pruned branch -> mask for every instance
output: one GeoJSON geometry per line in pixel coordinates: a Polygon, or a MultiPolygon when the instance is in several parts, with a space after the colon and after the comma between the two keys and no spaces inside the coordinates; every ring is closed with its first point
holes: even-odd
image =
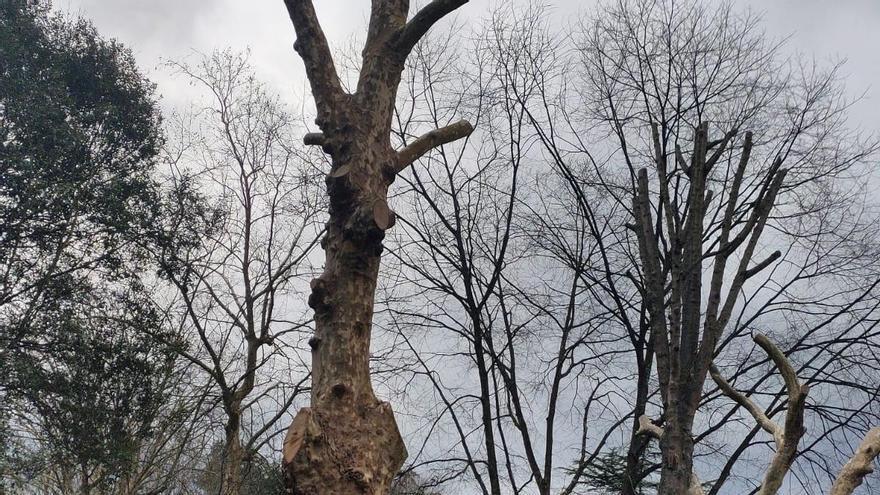
{"type": "Polygon", "coordinates": [[[429,132],[420,137],[398,152],[397,157],[397,163],[395,169],[395,174],[399,173],[419,158],[432,149],[468,136],[473,132],[473,127],[467,120],[462,120],[455,123],[429,132]]]}
{"type": "Polygon", "coordinates": [[[744,281],[759,273],[762,271],[775,261],[781,257],[781,251],[775,251],[769,256],[764,260],[756,265],[752,268],[745,271],[743,277],[744,281]]]}
{"type": "Polygon", "coordinates": [[[880,452],[880,428],[874,428],[869,431],[860,445],[852,457],[843,467],[840,472],[831,489],[830,495],[851,495],[857,487],[861,485],[865,477],[874,471],[873,462],[880,452]]]}
{"type": "Polygon", "coordinates": [[[780,427],[777,423],[773,422],[756,403],[732,387],[720,374],[714,366],[710,369],[710,374],[723,393],[745,408],[765,431],[773,435],[776,445],[776,451],[764,476],[758,495],[773,495],[777,493],[794,459],[799,441],[804,433],[804,415],[806,398],[809,392],[809,386],[801,384],[794,369],[786,356],[765,335],[757,334],[753,339],[768,355],[778,369],[784,380],[789,399],[784,426],[780,427]]]}
{"type": "Polygon", "coordinates": [[[642,415],[639,419],[639,428],[637,434],[640,435],[646,435],[654,439],[658,440],[662,437],[663,433],[663,428],[657,425],[646,415],[642,415]]]}
{"type": "Polygon", "coordinates": [[[707,145],[707,149],[711,149],[717,146],[719,147],[706,162],[706,171],[708,172],[715,165],[722,155],[727,149],[727,147],[731,139],[737,135],[738,130],[735,128],[726,133],[720,140],[713,141],[707,145]]]}
{"type": "Polygon", "coordinates": [[[425,6],[411,19],[406,24],[403,28],[397,42],[397,48],[403,56],[407,55],[432,26],[441,19],[450,13],[468,2],[468,0],[434,0],[425,6]]]}
{"type": "Polygon", "coordinates": [[[314,133],[307,133],[303,139],[303,143],[308,146],[322,146],[326,143],[325,134],[318,132],[314,133]]]}

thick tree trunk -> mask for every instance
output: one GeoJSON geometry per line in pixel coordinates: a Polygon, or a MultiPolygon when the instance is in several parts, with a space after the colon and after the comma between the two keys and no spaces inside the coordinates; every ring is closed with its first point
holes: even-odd
{"type": "Polygon", "coordinates": [[[326,253],[325,272],[312,283],[312,294],[308,302],[316,314],[316,332],[310,343],[312,350],[312,408],[300,410],[290,429],[286,443],[297,448],[286,449],[286,461],[290,467],[288,474],[293,482],[288,492],[296,494],[386,494],[392,479],[407,455],[389,404],[376,399],[370,381],[369,354],[374,297],[385,229],[394,221],[385,201],[390,176],[382,170],[394,161],[391,146],[366,135],[376,126],[363,117],[351,127],[366,130],[341,136],[339,147],[355,151],[350,157],[345,153],[334,154],[332,171],[327,181],[331,204],[326,236],[322,243],[326,253]]]}
{"type": "Polygon", "coordinates": [[[694,445],[692,433],[692,418],[677,418],[673,416],[664,427],[664,432],[660,440],[660,444],[662,459],[661,477],[658,491],[658,495],[679,495],[690,493],[693,473],[693,455],[694,445]]]}
{"type": "Polygon", "coordinates": [[[372,0],[368,33],[356,93],[343,92],[326,40],[310,0],[284,0],[298,37],[294,47],[303,59],[317,109],[317,123],[323,133],[306,135],[305,143],[319,145],[332,159],[332,166],[326,180],[330,204],[326,236],[321,242],[327,256],[323,274],[313,281],[309,304],[315,311],[315,336],[309,341],[312,348],[312,381],[311,408],[301,409],[288,430],[282,456],[288,494],[313,495],[386,494],[407,453],[389,404],[378,400],[371,386],[369,363],[374,298],[385,231],[394,224],[395,216],[387,204],[387,189],[398,173],[433,147],[467,136],[472,130],[470,124],[460,123],[428,133],[397,153],[389,142],[395,99],[405,60],[414,46],[434,23],[468,0],[432,0],[407,22],[410,3],[406,0],[372,0]]]}

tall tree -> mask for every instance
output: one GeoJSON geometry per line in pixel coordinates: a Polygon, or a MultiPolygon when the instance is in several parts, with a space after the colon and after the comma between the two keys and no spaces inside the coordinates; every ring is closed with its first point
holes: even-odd
{"type": "Polygon", "coordinates": [[[207,101],[195,108],[192,114],[173,118],[166,155],[170,171],[156,253],[162,276],[173,287],[175,315],[188,346],[174,348],[210,386],[223,414],[222,476],[217,480],[220,494],[236,495],[244,490],[242,466],[250,466],[260,449],[283,431],[275,425],[297,399],[305,396],[309,374],[305,366],[305,337],[310,321],[307,308],[283,305],[283,299],[304,290],[313,272],[309,257],[319,240],[319,196],[316,178],[302,148],[288,146],[295,123],[278,98],[257,79],[244,54],[221,51],[199,57],[193,64],[175,63],[171,66],[207,94],[207,101]],[[262,410],[271,403],[271,412],[262,410]]]}
{"type": "MultiPolygon", "coordinates": [[[[640,257],[638,278],[655,356],[662,415],[662,457],[660,494],[685,493],[693,484],[694,444],[726,423],[698,418],[698,411],[712,412],[704,387],[712,361],[723,363],[731,343],[763,328],[784,328],[795,345],[789,352],[812,346],[810,336],[828,331],[839,344],[861,333],[858,345],[875,345],[863,332],[871,333],[864,321],[876,309],[876,248],[862,248],[877,243],[876,231],[868,220],[863,181],[864,167],[877,151],[876,138],[864,139],[845,125],[845,107],[834,66],[828,71],[787,61],[760,30],[756,16],[735,12],[729,3],[667,2],[621,0],[607,4],[578,41],[584,67],[584,121],[604,128],[616,143],[615,157],[625,166],[623,177],[601,176],[601,186],[630,211],[632,236],[640,257]],[[773,313],[786,316],[783,324],[773,313]]],[[[825,373],[823,364],[803,378],[807,384],[852,387],[825,373]]],[[[836,352],[826,353],[819,345],[804,353],[807,363],[837,361],[836,352]]],[[[772,414],[785,409],[786,389],[776,389],[772,414]]],[[[736,462],[756,432],[724,462],[736,462]]],[[[870,394],[872,378],[869,371],[858,378],[870,394]]],[[[726,466],[712,490],[716,492],[729,474],[726,466]]],[[[630,451],[637,452],[645,444],[634,435],[630,451]]]]}
{"type": "MultiPolygon", "coordinates": [[[[416,195],[398,197],[401,229],[394,229],[392,259],[401,263],[402,273],[389,272],[388,321],[394,333],[382,355],[400,351],[400,359],[377,366],[392,384],[406,388],[406,417],[425,421],[406,436],[413,468],[437,483],[490,494],[500,484],[500,491],[582,493],[623,438],[627,469],[611,473],[624,493],[652,492],[662,464],[647,456],[650,438],[639,433],[641,415],[657,410],[659,400],[651,328],[643,298],[637,243],[631,229],[632,185],[639,168],[654,164],[649,114],[666,116],[665,148],[692,147],[693,129],[672,122],[692,119],[691,110],[727,130],[726,118],[747,119],[757,131],[746,196],[758,196],[763,168],[772,164],[776,147],[792,148],[788,159],[804,182],[787,188],[784,210],[771,216],[757,255],[782,250],[782,258],[763,273],[755,273],[741,291],[717,355],[718,366],[777,417],[787,408],[787,394],[747,335],[754,331],[772,332],[812,390],[810,408],[821,413],[807,416],[807,432],[789,480],[811,490],[820,483],[809,472],[837,473],[829,453],[840,441],[858,437],[876,419],[874,363],[856,356],[876,351],[875,234],[858,181],[874,147],[843,128],[833,71],[804,82],[774,68],[773,57],[759,50],[763,38],[752,17],[676,2],[673,15],[652,1],[608,4],[591,23],[599,24],[601,46],[592,48],[594,31],[575,32],[586,53],[567,50],[566,38],[539,9],[504,8],[478,31],[464,34],[474,45],[435,35],[411,56],[396,122],[403,140],[418,134],[419,126],[448,120],[452,112],[478,116],[478,130],[464,147],[445,148],[402,175],[416,195]],[[686,55],[666,57],[668,36],[674,37],[673,52],[709,57],[696,63],[686,55]],[[510,196],[515,196],[510,229],[506,219],[510,196]],[[700,45],[703,51],[674,48],[688,42],[700,45]],[[837,374],[843,354],[847,374],[837,374]],[[573,72],[583,62],[583,80],[573,72]],[[719,57],[722,67],[708,64],[719,57]]],[[[701,388],[694,433],[697,468],[715,493],[749,491],[756,480],[740,475],[767,447],[761,436],[739,433],[755,423],[710,384],[701,388]],[[719,474],[709,467],[720,462],[726,468],[719,474]]],[[[713,250],[711,232],[718,232],[732,177],[741,156],[742,138],[734,142],[713,169],[712,227],[707,227],[707,250],[713,250]]],[[[680,196],[686,195],[687,173],[675,171],[680,196]]],[[[740,202],[738,210],[747,218],[750,204],[740,202]]]]}
{"type": "Polygon", "coordinates": [[[389,405],[376,399],[371,383],[369,362],[374,300],[384,234],[395,222],[395,213],[387,206],[388,189],[397,174],[435,147],[467,136],[473,128],[464,121],[431,131],[399,151],[393,148],[390,137],[396,95],[407,55],[433,25],[468,0],[433,0],[408,20],[409,0],[372,0],[370,19],[357,86],[353,94],[343,91],[325,36],[320,26],[311,0],[284,0],[298,38],[294,47],[303,60],[317,111],[316,123],[323,132],[306,136],[306,143],[320,145],[333,161],[326,180],[330,203],[327,232],[322,242],[326,255],[324,273],[313,281],[309,304],[315,311],[316,330],[312,341],[312,379],[311,408],[303,408],[294,420],[285,441],[284,456],[288,493],[328,494],[384,494],[407,454],[389,405]]]}
{"type": "Polygon", "coordinates": [[[53,462],[41,465],[50,469],[77,464],[74,486],[82,491],[124,473],[133,457],[129,446],[147,436],[157,400],[156,387],[164,372],[160,349],[145,349],[136,328],[158,328],[147,304],[119,296],[126,293],[130,275],[141,268],[143,257],[135,242],[152,220],[154,199],[151,175],[160,143],[159,116],[152,86],[137,69],[131,53],[119,43],[103,39],[88,21],[53,15],[47,1],[11,0],[0,3],[0,255],[0,394],[4,413],[12,414],[10,430],[28,426],[27,449],[38,448],[53,462]]]}
{"type": "Polygon", "coordinates": [[[31,478],[29,483],[43,490],[85,494],[96,493],[126,493],[126,481],[135,468],[140,448],[155,432],[161,410],[166,404],[169,381],[174,379],[175,359],[165,346],[157,345],[148,335],[166,332],[166,340],[173,340],[145,292],[134,287],[124,291],[108,291],[101,288],[81,284],[65,288],[68,293],[40,312],[31,324],[41,335],[41,351],[31,347],[16,358],[11,378],[17,382],[14,397],[20,398],[23,409],[15,422],[17,436],[35,441],[37,446],[32,449],[30,468],[21,470],[18,477],[31,478]]]}

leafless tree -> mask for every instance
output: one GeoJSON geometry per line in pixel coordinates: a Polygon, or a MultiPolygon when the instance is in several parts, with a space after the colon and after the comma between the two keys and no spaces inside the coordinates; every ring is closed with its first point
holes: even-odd
{"type": "Polygon", "coordinates": [[[550,89],[528,71],[537,63],[558,62],[559,41],[540,29],[543,10],[503,8],[475,35],[473,44],[461,47],[452,33],[435,36],[416,48],[398,105],[397,128],[402,142],[418,134],[421,126],[434,125],[462,112],[473,117],[478,127],[465,148],[445,148],[412,168],[412,173],[403,176],[409,186],[397,201],[404,229],[394,240],[402,245],[393,251],[397,265],[389,271],[387,324],[400,351],[400,367],[379,363],[379,370],[398,377],[408,396],[407,412],[424,417],[425,424],[412,433],[418,448],[408,469],[429,471],[433,483],[461,484],[465,474],[470,487],[483,493],[574,493],[582,488],[583,475],[628,416],[612,413],[617,392],[615,359],[627,350],[606,330],[616,311],[593,303],[605,280],[600,240],[613,235],[611,225],[590,225],[574,212],[566,181],[554,174],[523,101],[550,89]]]}
{"type": "MultiPolygon", "coordinates": [[[[723,360],[726,348],[758,327],[783,325],[800,338],[808,360],[826,362],[808,379],[868,393],[851,414],[858,415],[873,402],[871,373],[864,367],[856,384],[826,379],[825,369],[840,356],[806,342],[819,331],[830,330],[839,345],[861,334],[856,347],[875,345],[870,337],[876,297],[875,247],[877,241],[865,206],[863,165],[878,147],[846,129],[845,108],[835,72],[786,61],[761,31],[756,17],[735,13],[730,5],[710,6],[693,3],[622,1],[610,4],[585,29],[578,43],[584,71],[584,123],[604,129],[618,145],[611,155],[625,166],[623,180],[604,180],[602,186],[622,205],[632,200],[633,228],[640,252],[640,286],[648,311],[663,413],[661,493],[683,493],[691,486],[694,442],[725,426],[722,420],[695,437],[693,430],[698,409],[705,408],[704,381],[713,360],[723,360]],[[853,304],[860,308],[853,322],[853,304]],[[738,130],[754,130],[738,137],[738,130]]],[[[715,493],[729,474],[729,465],[712,487],[715,493]]],[[[736,461],[748,445],[729,456],[728,464],[736,461]]]]}
{"type": "Polygon", "coordinates": [[[304,310],[291,303],[304,288],[305,281],[312,273],[309,255],[318,240],[320,203],[310,160],[302,149],[290,146],[294,121],[277,98],[256,79],[244,56],[225,51],[199,57],[194,64],[172,62],[171,67],[208,95],[202,107],[171,121],[172,137],[165,153],[170,166],[164,224],[159,232],[162,248],[157,254],[163,276],[174,289],[171,301],[178,311],[170,317],[177,322],[188,344],[175,348],[212,387],[214,404],[221,407],[224,448],[221,493],[236,494],[241,490],[242,466],[281,431],[278,423],[294,402],[308,391],[308,371],[303,339],[311,322],[304,310]]]}
{"type": "MultiPolygon", "coordinates": [[[[807,489],[831,482],[849,448],[828,456],[838,440],[860,438],[877,417],[873,363],[856,361],[858,353],[876,353],[876,231],[865,195],[863,172],[877,145],[848,130],[836,66],[826,72],[785,59],[758,29],[759,19],[731,10],[679,3],[673,12],[659,2],[611,3],[575,31],[573,58],[564,33],[555,37],[542,9],[504,8],[473,36],[480,42],[462,49],[455,38],[435,37],[416,48],[395,123],[403,141],[460,113],[472,116],[478,129],[464,148],[444,148],[403,175],[411,189],[398,200],[402,229],[389,276],[387,325],[396,336],[400,360],[376,366],[407,393],[406,412],[425,416],[410,438],[418,449],[408,469],[429,473],[433,483],[464,484],[483,493],[545,491],[582,492],[598,458],[621,446],[627,453],[622,492],[635,493],[662,464],[646,460],[645,413],[656,410],[661,395],[650,314],[632,207],[640,168],[656,171],[657,156],[665,156],[672,217],[664,210],[652,225],[664,264],[683,255],[683,239],[673,240],[687,223],[690,153],[675,148],[694,148],[696,131],[708,121],[721,142],[706,141],[706,161],[713,161],[704,189],[717,193],[707,203],[698,250],[706,260],[716,260],[727,205],[735,204],[730,237],[741,250],[721,255],[731,260],[721,279],[730,313],[721,341],[708,353],[730,379],[767,398],[770,418],[786,410],[786,388],[776,386],[776,371],[750,346],[752,332],[771,332],[812,391],[804,443],[793,456],[795,478],[807,489]],[[790,169],[752,250],[758,262],[770,257],[762,273],[746,262],[739,290],[729,291],[748,243],[779,168],[790,169]],[[750,148],[738,193],[731,190],[746,148],[750,148]],[[732,129],[753,129],[751,143],[732,129]],[[657,127],[660,155],[655,152],[652,122],[657,127]],[[846,362],[844,375],[831,371],[846,362]],[[553,433],[565,423],[565,435],[553,433]]],[[[750,459],[768,444],[755,433],[753,419],[702,380],[694,388],[697,455],[722,467],[720,473],[706,469],[712,492],[759,490],[749,478],[730,474],[754,472],[750,459]],[[727,447],[723,440],[733,435],[743,443],[727,447]]],[[[649,179],[651,213],[661,207],[658,175],[649,179]]],[[[665,312],[671,299],[669,266],[662,292],[665,312]]],[[[701,294],[698,329],[707,303],[701,294]]],[[[679,261],[677,278],[691,274],[679,261]]],[[[695,359],[681,360],[689,372],[695,359]]]]}

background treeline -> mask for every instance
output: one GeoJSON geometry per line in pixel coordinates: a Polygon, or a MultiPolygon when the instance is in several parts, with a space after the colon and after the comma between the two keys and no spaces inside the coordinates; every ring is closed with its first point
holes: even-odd
{"type": "MultiPolygon", "coordinates": [[[[781,493],[825,493],[868,429],[880,424],[878,211],[870,193],[879,141],[848,125],[842,66],[789,57],[784,43],[763,31],[759,18],[726,3],[619,0],[606,3],[561,27],[541,3],[503,5],[482,20],[435,29],[410,55],[395,113],[395,138],[400,144],[465,116],[477,129],[468,139],[425,155],[393,188],[397,225],[386,238],[372,358],[380,395],[391,399],[410,454],[396,493],[655,494],[666,454],[692,452],[694,472],[708,494],[755,493],[773,456],[786,450],[748,406],[779,424],[796,409],[805,423],[781,493]],[[802,405],[779,367],[753,339],[764,334],[785,355],[801,385],[810,386],[802,405]],[[660,446],[651,436],[664,428],[660,446]]],[[[160,115],[156,93],[125,47],[101,37],[87,21],[56,15],[45,1],[3,0],[0,15],[0,493],[279,494],[279,453],[284,430],[309,393],[309,283],[320,267],[326,157],[301,143],[309,117],[296,113],[256,76],[245,55],[226,49],[166,66],[201,95],[190,107],[160,115]]],[[[341,53],[344,80],[356,73],[356,57],[341,53]]],[[[859,493],[871,493],[880,481],[869,477],[859,493]]]]}

